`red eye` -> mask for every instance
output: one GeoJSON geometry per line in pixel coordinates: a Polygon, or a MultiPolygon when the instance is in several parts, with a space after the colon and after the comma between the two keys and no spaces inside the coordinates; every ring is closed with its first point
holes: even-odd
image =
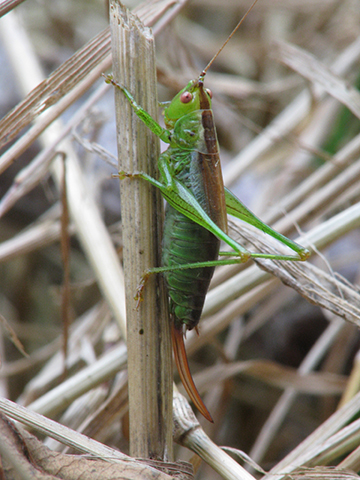
{"type": "Polygon", "coordinates": [[[206,91],[210,97],[211,99],[213,95],[212,96],[212,91],[210,89],[206,89],[206,91]]]}
{"type": "Polygon", "coordinates": [[[183,92],[180,97],[180,101],[185,104],[190,102],[191,101],[193,97],[191,93],[189,92],[183,92]]]}

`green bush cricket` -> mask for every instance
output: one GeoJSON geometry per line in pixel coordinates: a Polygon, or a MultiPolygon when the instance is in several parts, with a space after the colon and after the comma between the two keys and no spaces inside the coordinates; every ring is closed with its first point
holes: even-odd
{"type": "Polygon", "coordinates": [[[147,181],[160,190],[167,203],[165,218],[162,251],[162,266],[146,271],[138,288],[137,301],[141,301],[141,292],[149,275],[155,273],[164,273],[169,296],[174,356],[182,382],[192,401],[205,418],[212,422],[212,418],[201,398],[192,379],[186,355],[184,343],[184,330],[197,329],[206,296],[215,266],[246,262],[250,258],[264,258],[278,260],[305,261],[309,256],[310,252],[265,224],[240,202],[223,184],[217,138],[211,105],[211,92],[204,88],[204,79],[208,69],[238,28],[257,0],[255,0],[249,9],[220,49],[197,78],[187,84],[164,109],[164,129],[150,115],[137,104],[129,91],[114,81],[111,76],[105,76],[106,83],[111,83],[122,91],[138,116],[154,134],[170,146],[160,155],[158,165],[160,172],[160,181],[142,172],[119,172],[119,178],[138,177],[147,181]],[[232,215],[256,227],[286,245],[295,252],[295,255],[280,255],[250,252],[227,235],[227,213],[232,215]],[[235,251],[231,254],[219,251],[221,239],[235,251]],[[235,258],[218,260],[219,255],[231,256],[235,258]]]}

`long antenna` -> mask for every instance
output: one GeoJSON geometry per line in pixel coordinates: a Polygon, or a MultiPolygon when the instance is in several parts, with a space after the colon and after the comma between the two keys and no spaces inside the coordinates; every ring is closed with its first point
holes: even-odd
{"type": "Polygon", "coordinates": [[[227,39],[221,47],[206,66],[203,71],[201,75],[202,76],[204,76],[214,61],[222,51],[227,44],[236,32],[245,19],[252,9],[257,2],[259,0],[254,0],[252,4],[247,11],[240,20],[227,39]]]}

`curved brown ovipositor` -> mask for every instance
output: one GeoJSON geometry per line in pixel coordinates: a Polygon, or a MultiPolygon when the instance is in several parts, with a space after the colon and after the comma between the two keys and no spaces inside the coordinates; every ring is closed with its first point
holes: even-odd
{"type": "Polygon", "coordinates": [[[184,342],[184,337],[182,327],[177,329],[173,322],[171,330],[172,330],[172,341],[175,360],[180,377],[185,389],[195,406],[206,419],[212,423],[214,423],[212,417],[202,400],[193,380],[189,367],[184,342]]]}

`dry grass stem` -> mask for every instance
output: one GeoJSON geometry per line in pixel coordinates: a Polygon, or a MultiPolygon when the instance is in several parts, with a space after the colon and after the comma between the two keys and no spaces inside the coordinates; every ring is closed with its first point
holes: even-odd
{"type": "MultiPolygon", "coordinates": [[[[316,87],[324,89],[327,93],[338,100],[346,106],[359,118],[360,116],[360,95],[357,89],[356,89],[334,74],[311,55],[292,45],[284,43],[278,43],[275,53],[278,59],[284,64],[288,66],[305,78],[309,80],[316,87]]],[[[360,46],[357,54],[360,55],[360,46]]],[[[354,57],[354,62],[358,59],[354,57]]]]}
{"type": "Polygon", "coordinates": [[[77,398],[85,392],[114,376],[121,368],[125,367],[127,356],[125,345],[120,345],[99,359],[95,364],[83,369],[77,374],[65,381],[55,388],[33,402],[28,407],[32,410],[48,416],[54,416],[58,412],[63,410],[72,403],[73,400],[77,398]]]}
{"type": "MultiPolygon", "coordinates": [[[[311,94],[304,90],[286,109],[274,119],[270,125],[233,159],[231,169],[228,174],[226,169],[224,169],[224,180],[226,185],[232,185],[247,168],[254,162],[266,154],[278,140],[286,139],[288,135],[297,129],[304,122],[306,122],[308,116],[311,112],[312,102],[311,94]]],[[[360,50],[360,40],[358,39],[345,49],[331,65],[331,69],[334,74],[340,75],[345,75],[359,58],[360,50]]],[[[324,98],[324,93],[320,93],[318,101],[324,98]]]]}
{"type": "MultiPolygon", "coordinates": [[[[138,287],[139,278],[147,269],[159,265],[163,215],[161,194],[146,183],[126,179],[121,181],[120,187],[124,252],[124,268],[127,274],[126,281],[129,387],[130,447],[134,456],[168,461],[172,459],[172,410],[172,384],[171,343],[166,296],[162,277],[152,278],[144,292],[143,300],[135,310],[134,294],[138,287]]],[[[112,2],[110,11],[112,39],[114,79],[134,95],[137,102],[153,117],[157,117],[156,80],[155,54],[153,37],[143,25],[118,2],[112,2]],[[139,89],[139,78],[143,79],[139,89]]],[[[145,172],[151,176],[156,176],[155,167],[159,152],[159,140],[137,118],[123,93],[116,88],[115,94],[118,142],[119,171],[132,172],[145,172]]]]}
{"type": "Polygon", "coordinates": [[[173,402],[174,414],[174,439],[179,443],[191,449],[210,465],[224,478],[231,480],[239,479],[244,480],[254,480],[254,477],[250,474],[212,441],[200,426],[193,412],[184,398],[178,391],[174,390],[174,398],[173,402]]]}

